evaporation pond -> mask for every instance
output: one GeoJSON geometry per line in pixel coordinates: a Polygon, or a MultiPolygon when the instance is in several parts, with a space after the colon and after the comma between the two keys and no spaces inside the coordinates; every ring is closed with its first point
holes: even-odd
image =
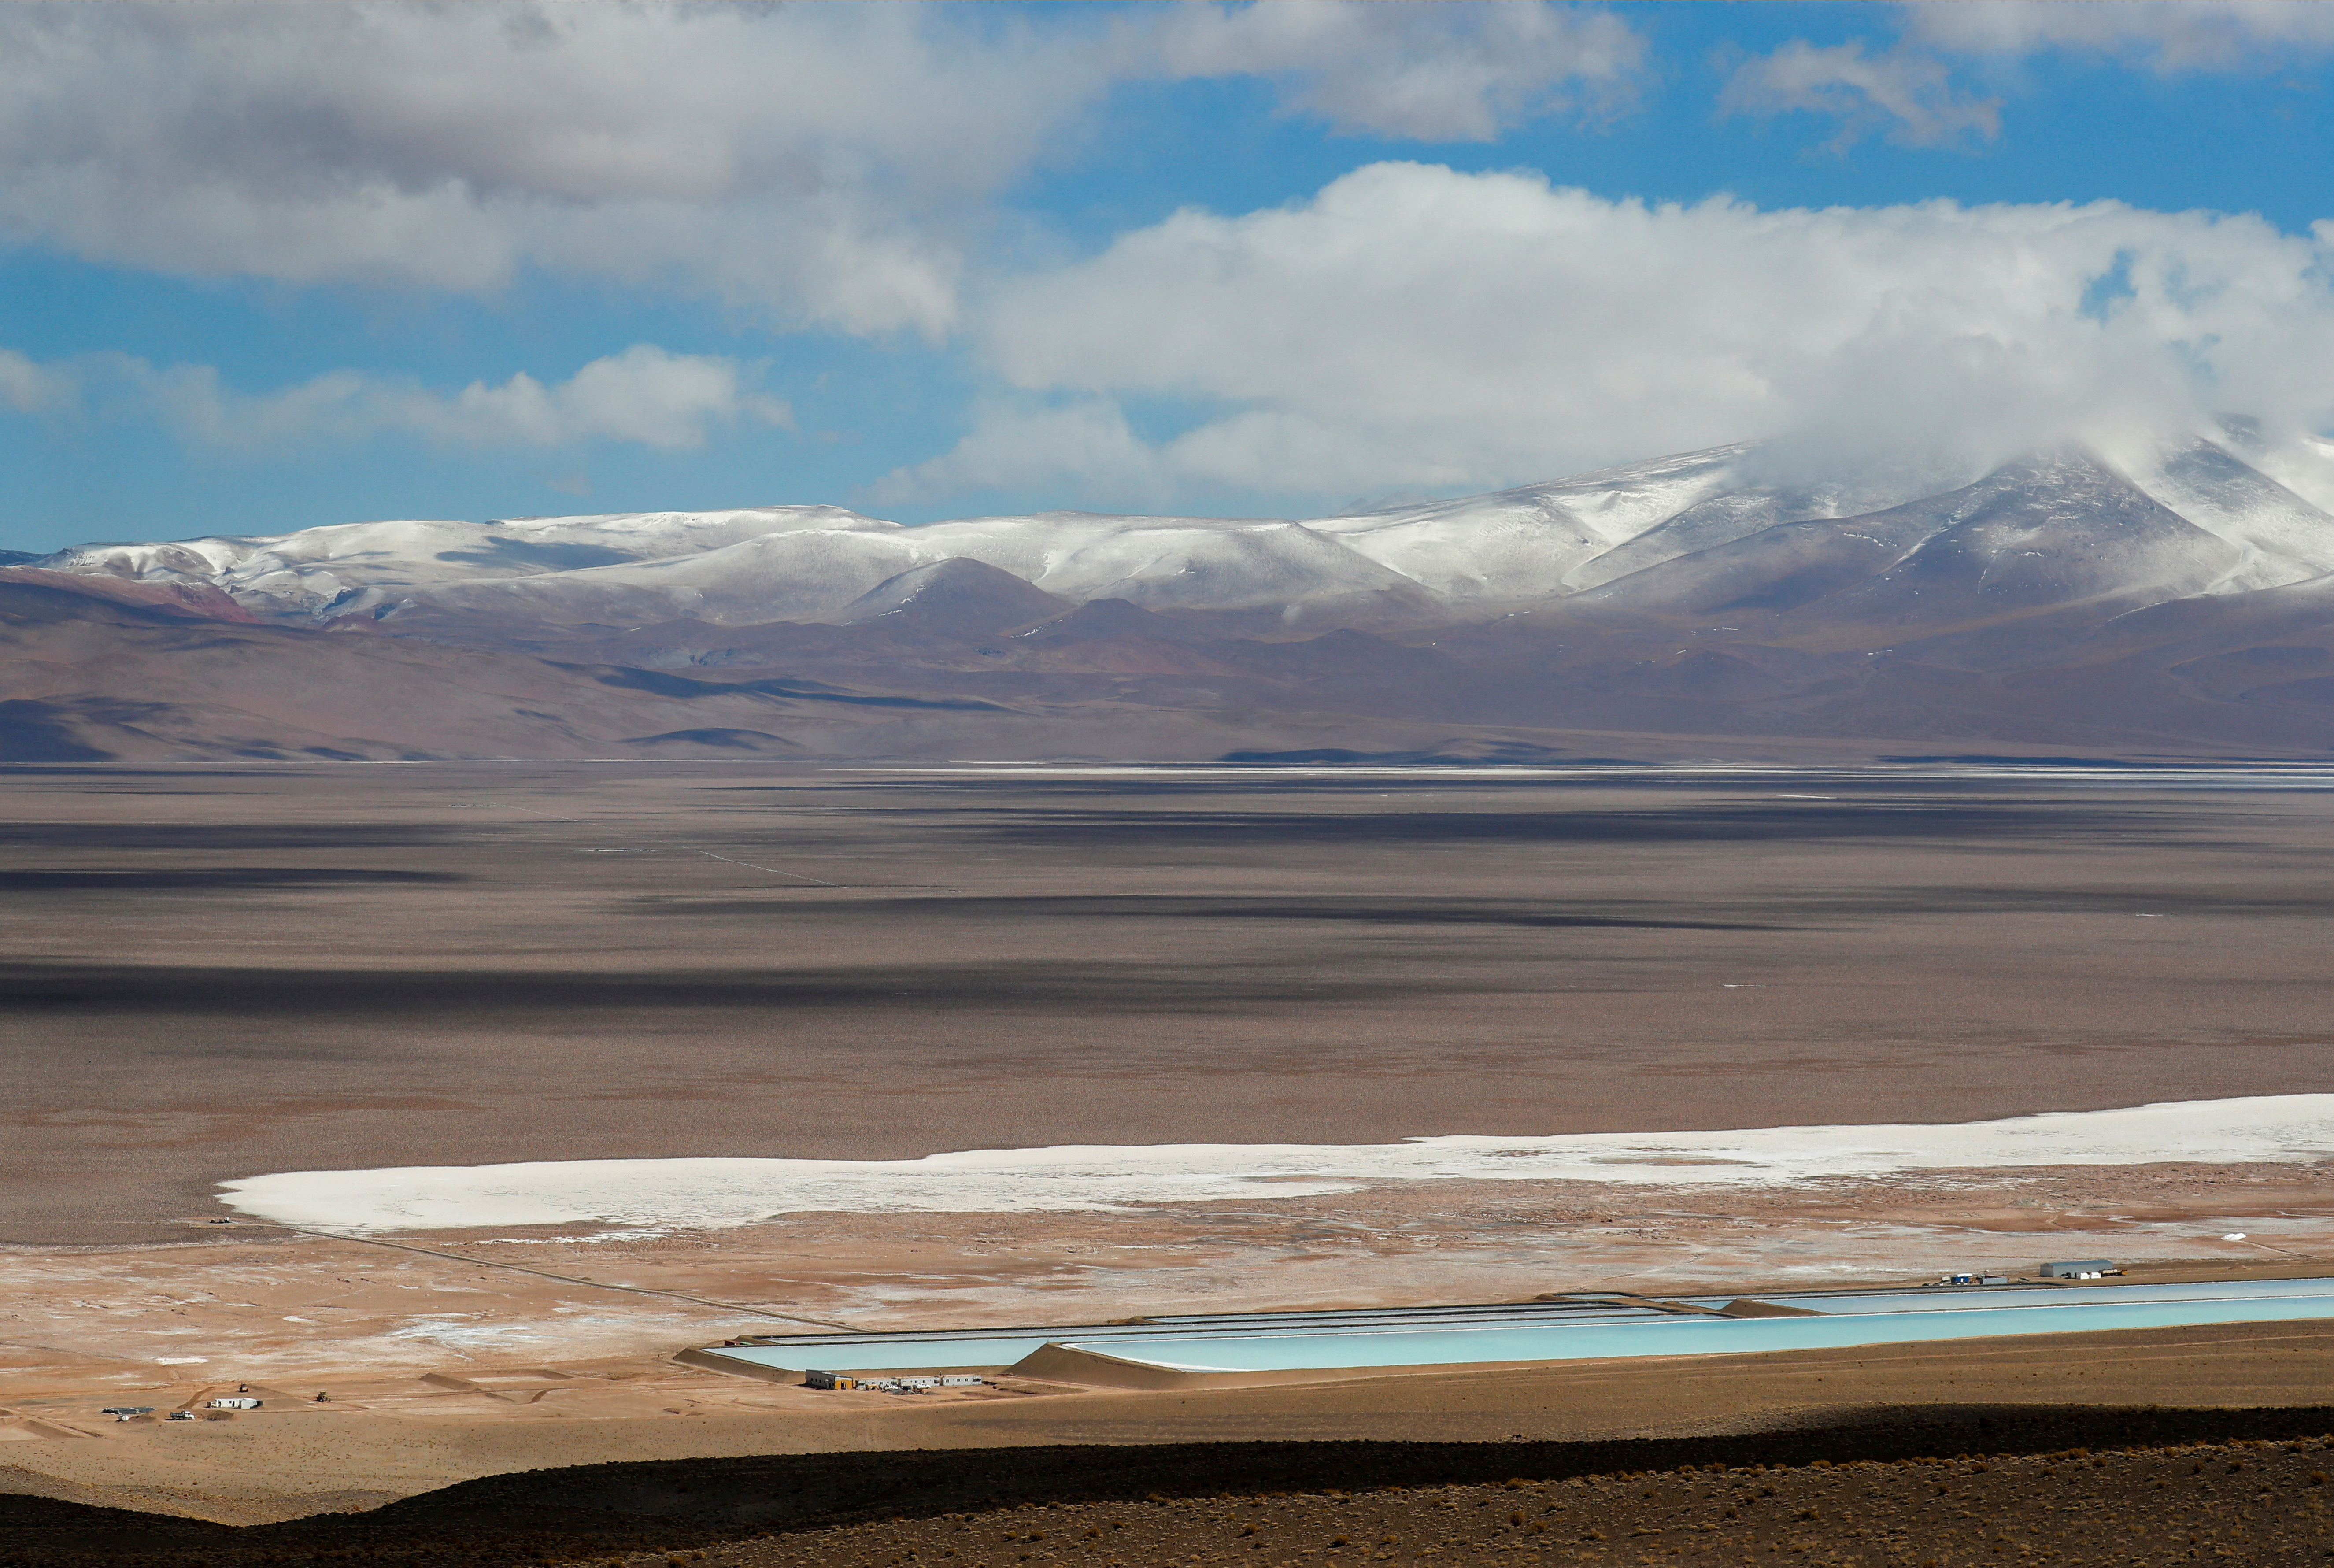
{"type": "Polygon", "coordinates": [[[1320,1332],[1219,1335],[1063,1343],[1141,1363],[1192,1371],[1285,1371],[1749,1353],[2002,1336],[2334,1317],[2334,1295],[2310,1294],[2179,1301],[2090,1302],[2030,1310],[1991,1308],[1745,1319],[1693,1316],[1568,1327],[1463,1328],[1357,1333],[1320,1332]]]}

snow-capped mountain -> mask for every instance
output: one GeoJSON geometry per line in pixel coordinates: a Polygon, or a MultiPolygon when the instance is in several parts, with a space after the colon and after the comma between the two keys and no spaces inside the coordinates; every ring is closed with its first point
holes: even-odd
{"type": "Polygon", "coordinates": [[[1538,755],[1663,748],[1845,739],[2107,751],[2334,753],[2334,443],[2267,445],[2235,423],[2210,435],[2098,449],[2060,445],[1991,466],[1895,460],[1828,467],[1779,448],[1722,447],[1488,495],[1291,521],[1047,513],[905,526],[825,505],[465,522],[405,520],[176,542],[86,545],[0,570],[0,755],[1538,755]]]}
{"type": "Polygon", "coordinates": [[[657,513],[500,520],[496,522],[391,521],[319,526],[288,534],[208,537],[160,544],[104,544],[67,548],[38,562],[53,570],[102,573],[140,581],[191,581],[209,583],[265,614],[323,618],[378,603],[390,591],[434,589],[475,581],[499,581],[692,557],[742,543],[798,533],[834,535],[901,531],[899,526],[826,505],[798,505],[698,513],[657,513]]]}
{"type": "Polygon", "coordinates": [[[1903,464],[1814,481],[1774,477],[1771,454],[1737,445],[1478,496],[1308,520],[1152,517],[1072,513],[970,519],[910,528],[825,505],[464,522],[406,521],[324,526],[289,534],[74,547],[38,563],[52,570],[215,587],[264,618],[314,622],[360,615],[388,621],[418,610],[564,624],[630,624],[686,619],[728,626],[827,620],[900,576],[952,560],[979,562],[1074,603],[1118,599],[1153,611],[1278,611],[1295,626],[1427,624],[1486,610],[1571,599],[1648,609],[1789,608],[1848,592],[1839,606],[1867,619],[1894,596],[1983,610],[2103,597],[2147,601],[2271,588],[2334,571],[2334,516],[2266,470],[2334,473],[2324,451],[2300,448],[2257,467],[2229,439],[2157,445],[2145,461],[2121,466],[2079,449],[2030,456],[1980,475],[1903,464]]]}

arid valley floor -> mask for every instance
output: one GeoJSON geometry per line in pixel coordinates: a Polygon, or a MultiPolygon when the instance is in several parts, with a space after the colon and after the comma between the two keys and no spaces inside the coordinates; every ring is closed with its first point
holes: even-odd
{"type": "Polygon", "coordinates": [[[1911,1408],[2334,1406],[2334,1331],[2307,1323],[1394,1379],[1170,1395],[1035,1386],[918,1398],[815,1392],[674,1365],[684,1347],[796,1327],[1081,1322],[1218,1308],[1510,1300],[1554,1291],[1708,1292],[1931,1279],[1943,1268],[2109,1254],[2158,1277],[2334,1273],[2334,1164],[2165,1164],[1952,1170],[1760,1188],[1452,1180],[1081,1212],[802,1213],[717,1231],[635,1223],[347,1236],[290,1231],[222,1207],[217,1183],[274,1172],[706,1154],[874,1160],[964,1150],[1175,1143],[1381,1143],[1406,1138],[1934,1121],[2334,1090],[2325,921],[2334,900],[2334,815],[2322,784],[1911,764],[1837,771],[257,764],[0,771],[0,1030],[7,1077],[0,1162],[0,1492],[244,1525],[376,1505],[475,1477],[544,1467],[769,1453],[1275,1439],[1535,1443],[1753,1431],[1911,1408]],[[246,1384],[268,1408],[223,1421],[110,1423],[101,1405],[173,1406],[246,1384]]]}

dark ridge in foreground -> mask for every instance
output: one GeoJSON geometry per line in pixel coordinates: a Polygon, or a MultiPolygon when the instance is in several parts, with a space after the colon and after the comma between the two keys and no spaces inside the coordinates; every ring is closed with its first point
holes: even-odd
{"type": "Polygon", "coordinates": [[[1813,1553],[1815,1561],[1950,1566],[2036,1554],[2062,1562],[2174,1563],[2215,1556],[2261,1564],[2323,1561],[2329,1553],[2334,1407],[2189,1409],[1995,1406],[1878,1409],[1834,1427],[1726,1436],[1589,1442],[1175,1444],[784,1455],[579,1467],[487,1477],[380,1508],[243,1528],[20,1496],[0,1496],[0,1565],[240,1568],[240,1564],[361,1563],[382,1567],[704,1561],[738,1566],[955,1561],[955,1568],[1030,1563],[1354,1563],[1399,1557],[1528,1562],[1551,1552],[1587,1563],[1813,1553]]]}

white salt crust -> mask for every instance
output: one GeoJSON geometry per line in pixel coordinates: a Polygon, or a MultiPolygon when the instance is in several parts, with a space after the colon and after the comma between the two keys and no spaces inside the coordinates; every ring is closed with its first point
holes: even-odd
{"type": "Polygon", "coordinates": [[[801,1212],[1118,1211],[1141,1204],[1328,1195],[1374,1184],[1442,1179],[1570,1181],[1618,1184],[1779,1186],[1824,1177],[1878,1177],[1927,1169],[2189,1163],[2304,1162],[2334,1156],[2334,1093],[2153,1104],[2104,1111],[2055,1112],[1967,1124],[1808,1126],[1718,1131],[1417,1138],[1389,1144],[1081,1146],[950,1152],[913,1159],[866,1161],[720,1157],[595,1160],[276,1173],[223,1183],[222,1202],[244,1214],[291,1226],[354,1234],[586,1223],[718,1229],[801,1212]]]}

